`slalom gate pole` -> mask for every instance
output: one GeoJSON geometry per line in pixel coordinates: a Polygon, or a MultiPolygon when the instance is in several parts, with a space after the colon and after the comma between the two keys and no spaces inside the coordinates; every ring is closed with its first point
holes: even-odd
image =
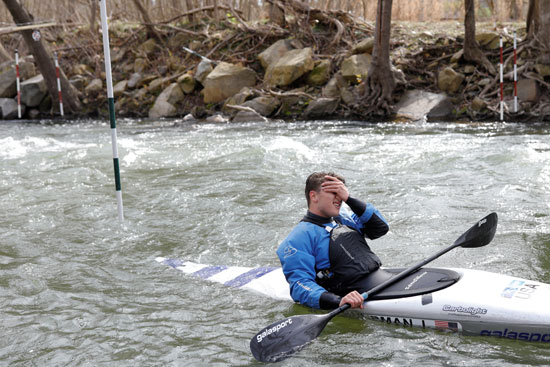
{"type": "Polygon", "coordinates": [[[112,143],[113,159],[115,179],[115,183],[118,211],[118,217],[120,221],[124,220],[121,184],[119,167],[119,163],[117,143],[117,137],[115,111],[114,98],[112,80],[110,50],[107,19],[106,0],[99,0],[100,4],[100,9],[102,29],[105,64],[106,79],[107,87],[108,105],[110,120],[112,143]]]}
{"type": "Polygon", "coordinates": [[[57,52],[55,52],[54,55],[55,64],[56,70],[56,74],[58,93],[59,104],[60,112],[60,116],[64,116],[63,104],[62,97],[61,85],[60,78],[60,70],[59,65],[57,52]]]}
{"type": "Polygon", "coordinates": [[[503,43],[502,34],[500,37],[500,120],[503,121],[504,119],[504,110],[503,93],[504,89],[503,84],[503,43]]]}
{"type": "Polygon", "coordinates": [[[22,118],[21,103],[20,81],[19,62],[19,57],[18,50],[15,50],[15,57],[16,77],[17,96],[18,114],[18,119],[22,118]]]}
{"type": "Polygon", "coordinates": [[[514,58],[513,56],[514,64],[513,68],[514,80],[514,112],[517,113],[518,111],[518,106],[517,85],[517,37],[515,29],[514,32],[514,41],[513,46],[514,58]]]}

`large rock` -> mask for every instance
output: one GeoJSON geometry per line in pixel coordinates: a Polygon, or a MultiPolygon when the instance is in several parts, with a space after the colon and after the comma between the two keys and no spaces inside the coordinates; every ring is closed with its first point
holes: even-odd
{"type": "Polygon", "coordinates": [[[143,52],[147,55],[150,55],[156,51],[157,45],[156,40],[152,38],[150,38],[139,46],[138,45],[138,50],[143,52]]]}
{"type": "Polygon", "coordinates": [[[438,86],[440,90],[451,93],[455,93],[459,88],[463,81],[465,77],[463,74],[457,72],[450,67],[447,67],[441,71],[438,75],[438,86]]]}
{"type": "Polygon", "coordinates": [[[155,118],[168,117],[175,116],[177,112],[177,110],[175,106],[163,100],[156,100],[152,108],[149,111],[149,117],[151,118],[155,118]]]}
{"type": "Polygon", "coordinates": [[[496,49],[500,47],[500,43],[499,34],[494,32],[479,32],[481,33],[476,33],[475,37],[480,46],[482,46],[486,47],[490,49],[496,49]]]}
{"type": "Polygon", "coordinates": [[[143,58],[136,58],[134,62],[133,69],[134,67],[134,72],[141,73],[147,68],[148,64],[147,60],[143,58]]]}
{"type": "Polygon", "coordinates": [[[540,95],[540,88],[536,80],[530,79],[519,79],[517,85],[518,100],[525,102],[538,102],[540,95]]]}
{"type": "Polygon", "coordinates": [[[542,77],[546,77],[550,76],[550,65],[540,64],[536,64],[534,67],[537,73],[542,77]]]}
{"type": "Polygon", "coordinates": [[[252,108],[256,112],[263,116],[267,117],[271,115],[281,104],[280,100],[275,97],[267,96],[261,96],[245,102],[241,105],[252,108]]]}
{"type": "Polygon", "coordinates": [[[94,70],[88,65],[84,64],[77,64],[72,67],[72,74],[77,75],[92,75],[94,74],[94,70]]]}
{"type": "Polygon", "coordinates": [[[482,111],[483,110],[487,107],[487,102],[481,98],[477,96],[473,99],[473,100],[470,106],[473,111],[478,112],[482,111]]]}
{"type": "Polygon", "coordinates": [[[331,61],[327,59],[315,62],[315,65],[312,71],[308,74],[307,79],[307,84],[314,86],[318,86],[325,85],[330,78],[331,68],[331,61]]]}
{"type": "Polygon", "coordinates": [[[254,111],[239,111],[232,119],[231,121],[237,123],[259,122],[265,122],[269,121],[263,116],[254,111]]]}
{"type": "Polygon", "coordinates": [[[345,82],[340,72],[337,72],[329,81],[322,90],[322,95],[323,97],[332,98],[336,98],[340,96],[340,91],[343,87],[345,84],[345,82]]]}
{"type": "Polygon", "coordinates": [[[159,77],[161,78],[156,78],[150,82],[147,88],[150,93],[154,93],[155,94],[165,89],[166,87],[170,85],[170,81],[163,77],[159,77]]]}
{"type": "Polygon", "coordinates": [[[374,45],[374,37],[371,37],[364,39],[357,44],[353,46],[352,51],[353,54],[361,54],[365,53],[372,54],[373,49],[374,45]]]}
{"type": "Polygon", "coordinates": [[[358,103],[358,101],[356,95],[352,92],[354,91],[347,89],[349,88],[341,88],[340,91],[340,98],[342,102],[343,103],[348,106],[353,106],[353,105],[358,103]]]}
{"type": "Polygon", "coordinates": [[[196,84],[195,80],[191,74],[187,73],[178,77],[177,81],[180,86],[180,87],[185,94],[189,94],[193,92],[196,86],[196,84]]]}
{"type": "Polygon", "coordinates": [[[19,68],[21,80],[26,80],[31,78],[37,75],[38,74],[35,67],[34,63],[26,61],[21,61],[23,62],[20,62],[19,68]]]}
{"type": "Polygon", "coordinates": [[[303,88],[298,88],[293,90],[289,91],[289,95],[282,96],[280,99],[281,101],[281,105],[277,115],[287,118],[296,118],[302,116],[310,101],[310,99],[303,92],[306,90],[303,88]]]}
{"type": "Polygon", "coordinates": [[[264,83],[268,86],[272,87],[279,86],[287,86],[307,73],[314,68],[313,53],[312,49],[308,47],[309,48],[299,49],[289,51],[267,68],[264,78],[264,83]]]}
{"type": "Polygon", "coordinates": [[[304,113],[304,117],[309,118],[325,118],[333,115],[337,108],[339,104],[339,100],[335,98],[319,98],[310,102],[304,113]]]}
{"type": "Polygon", "coordinates": [[[203,91],[202,91],[205,103],[218,103],[238,93],[243,87],[253,87],[256,83],[256,75],[254,71],[241,65],[232,64],[224,62],[220,62],[216,67],[206,78],[203,83],[204,87],[203,91]]]}
{"type": "Polygon", "coordinates": [[[21,83],[21,103],[25,104],[28,107],[34,107],[38,106],[47,93],[47,87],[43,76],[40,74],[36,76],[21,83]]]}
{"type": "Polygon", "coordinates": [[[258,55],[258,58],[263,68],[266,69],[273,63],[278,60],[290,50],[294,49],[291,40],[287,39],[283,39],[276,42],[269,47],[258,55]]]}
{"type": "Polygon", "coordinates": [[[437,94],[419,90],[413,90],[405,93],[405,94],[396,106],[396,117],[399,119],[413,120],[412,121],[424,119],[434,119],[447,117],[452,114],[453,106],[449,98],[443,94],[437,94]]]}
{"type": "Polygon", "coordinates": [[[177,83],[172,83],[172,84],[162,91],[162,92],[157,98],[153,106],[149,112],[149,117],[152,118],[168,117],[175,116],[177,112],[176,105],[180,103],[184,99],[184,95],[181,89],[177,83]]]}
{"type": "MultiPolygon", "coordinates": [[[[14,99],[10,98],[0,98],[0,117],[4,119],[14,119],[18,117],[18,108],[17,103],[14,99]]],[[[20,107],[24,108],[24,105],[20,107]]],[[[22,113],[24,113],[23,111],[22,109],[22,113]]]]}
{"type": "Polygon", "coordinates": [[[120,97],[127,89],[128,84],[128,80],[123,80],[119,82],[113,87],[113,93],[114,97],[120,97]]]}
{"type": "Polygon", "coordinates": [[[1,74],[0,75],[0,98],[10,98],[14,97],[17,93],[16,88],[16,73],[14,69],[9,69],[1,74]]]}
{"type": "Polygon", "coordinates": [[[214,67],[214,63],[210,61],[204,60],[202,60],[197,66],[197,67],[194,78],[200,83],[204,85],[203,83],[207,76],[213,71],[214,67]]]}
{"type": "Polygon", "coordinates": [[[343,60],[340,69],[341,73],[345,80],[352,83],[358,83],[362,80],[366,79],[372,58],[370,54],[365,53],[353,55],[343,60]]]}
{"type": "Polygon", "coordinates": [[[141,73],[137,72],[136,72],[131,75],[127,85],[127,87],[132,89],[135,88],[139,87],[142,83],[143,79],[143,75],[141,73]]]}
{"type": "Polygon", "coordinates": [[[462,47],[460,50],[453,54],[453,55],[451,58],[451,64],[458,63],[463,59],[464,51],[462,47]]]}
{"type": "Polygon", "coordinates": [[[85,93],[89,95],[96,95],[102,92],[103,90],[103,80],[98,78],[95,78],[87,85],[85,89],[85,93]]]}
{"type": "Polygon", "coordinates": [[[242,89],[236,94],[232,96],[226,100],[225,105],[229,104],[232,105],[241,105],[246,101],[251,99],[256,96],[255,92],[250,88],[249,87],[245,87],[242,89]]]}

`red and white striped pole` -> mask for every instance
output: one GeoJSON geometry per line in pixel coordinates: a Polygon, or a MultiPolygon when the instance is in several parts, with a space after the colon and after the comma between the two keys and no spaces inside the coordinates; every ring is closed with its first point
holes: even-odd
{"type": "Polygon", "coordinates": [[[58,59],[57,52],[55,52],[54,55],[56,71],[57,84],[60,113],[61,116],[64,116],[63,104],[62,97],[61,85],[60,78],[60,72],[58,59]]]}
{"type": "Polygon", "coordinates": [[[514,29],[514,41],[513,45],[514,59],[514,63],[513,67],[514,67],[513,71],[514,83],[514,112],[518,113],[518,106],[517,85],[517,41],[516,32],[514,29]]]}
{"type": "Polygon", "coordinates": [[[504,112],[503,91],[503,43],[502,34],[500,37],[500,120],[503,121],[504,117],[504,112]]]}
{"type": "Polygon", "coordinates": [[[15,50],[15,57],[16,77],[17,94],[18,114],[18,118],[22,118],[21,103],[20,81],[19,62],[19,57],[18,50],[15,50]]]}

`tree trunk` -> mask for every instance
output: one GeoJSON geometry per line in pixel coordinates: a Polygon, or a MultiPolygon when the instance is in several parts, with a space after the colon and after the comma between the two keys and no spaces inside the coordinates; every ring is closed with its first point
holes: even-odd
{"type": "Polygon", "coordinates": [[[4,46],[0,43],[0,63],[13,60],[13,57],[5,50],[4,46]]]}
{"type": "Polygon", "coordinates": [[[143,21],[147,30],[147,33],[148,37],[155,38],[162,44],[164,44],[164,42],[156,30],[153,25],[153,23],[147,11],[143,6],[140,0],[132,0],[141,15],[143,21]]]}
{"type": "MultiPolygon", "coordinates": [[[[214,18],[216,26],[219,26],[219,13],[218,4],[218,0],[213,0],[214,6],[214,18]]],[[[228,1],[232,1],[234,0],[230,0],[228,1]]]]}
{"type": "Polygon", "coordinates": [[[365,84],[365,93],[363,100],[369,113],[373,112],[378,114],[380,109],[386,114],[391,113],[391,108],[392,94],[396,84],[391,68],[390,57],[390,40],[391,28],[392,0],[378,0],[378,4],[375,31],[375,39],[373,51],[373,56],[365,84]]]}
{"type": "Polygon", "coordinates": [[[519,20],[521,17],[521,10],[517,3],[517,0],[511,0],[510,10],[510,14],[509,15],[511,20],[519,20]]]}
{"type": "MultiPolygon", "coordinates": [[[[186,0],[186,3],[187,11],[190,12],[194,9],[193,2],[192,0],[186,0]]],[[[188,17],[189,24],[194,22],[194,14],[192,13],[190,13],[188,17]]]]}
{"type": "Polygon", "coordinates": [[[539,24],[539,0],[529,0],[528,12],[526,22],[527,34],[527,38],[531,39],[538,32],[539,24]]]}
{"type": "Polygon", "coordinates": [[[269,18],[270,22],[278,25],[282,28],[285,28],[286,24],[284,7],[276,0],[267,0],[269,3],[269,18]]]}
{"type": "MultiPolygon", "coordinates": [[[[37,64],[37,66],[45,81],[48,90],[55,105],[59,103],[57,86],[56,71],[54,62],[50,54],[46,49],[41,40],[35,41],[32,37],[33,29],[21,31],[23,37],[37,64]]],[[[77,97],[73,86],[68,81],[62,70],[60,74],[61,85],[63,93],[63,98],[64,110],[70,113],[75,113],[79,112],[81,105],[77,97]]],[[[17,0],[2,0],[13,17],[14,21],[17,25],[24,24],[29,24],[33,22],[32,16],[19,4],[17,0]]]]}
{"type": "Polygon", "coordinates": [[[537,34],[540,48],[541,48],[541,54],[539,60],[544,64],[550,64],[550,0],[539,1],[540,26],[537,34]]]}
{"type": "Polygon", "coordinates": [[[90,31],[92,35],[97,35],[97,26],[96,28],[97,21],[98,1],[92,0],[90,4],[90,31]]]}
{"type": "Polygon", "coordinates": [[[480,48],[475,38],[476,33],[475,14],[475,0],[465,0],[465,19],[464,24],[465,28],[464,51],[464,59],[467,61],[473,62],[484,67],[489,73],[495,74],[496,72],[494,67],[487,58],[480,48]]]}

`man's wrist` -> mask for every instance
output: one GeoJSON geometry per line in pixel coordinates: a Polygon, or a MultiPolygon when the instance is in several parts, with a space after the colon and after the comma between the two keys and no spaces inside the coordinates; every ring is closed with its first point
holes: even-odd
{"type": "Polygon", "coordinates": [[[319,305],[321,309],[334,309],[339,307],[342,297],[339,296],[333,293],[327,291],[327,292],[322,293],[319,300],[319,305]]]}

